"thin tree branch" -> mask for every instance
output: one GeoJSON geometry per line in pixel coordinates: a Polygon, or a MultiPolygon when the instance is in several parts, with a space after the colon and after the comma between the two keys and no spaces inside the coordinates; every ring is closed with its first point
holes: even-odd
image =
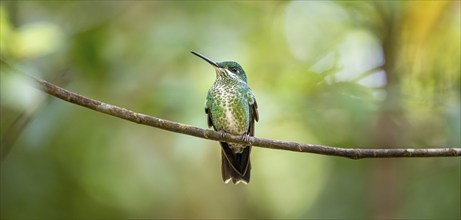
{"type": "Polygon", "coordinates": [[[306,144],[287,141],[264,139],[265,138],[250,137],[246,143],[241,136],[228,134],[223,135],[218,132],[162,119],[139,113],[82,96],[62,88],[43,80],[29,77],[37,83],[39,89],[51,95],[66,101],[103,113],[137,123],[154,127],[169,131],[211,140],[248,144],[255,146],[274,149],[285,150],[343,157],[354,159],[371,158],[423,157],[457,157],[461,156],[461,148],[416,148],[394,149],[362,149],[342,148],[310,144],[306,144]]]}

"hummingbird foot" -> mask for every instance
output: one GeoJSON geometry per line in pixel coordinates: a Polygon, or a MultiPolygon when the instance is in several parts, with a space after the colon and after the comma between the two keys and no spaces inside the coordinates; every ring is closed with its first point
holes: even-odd
{"type": "Polygon", "coordinates": [[[224,130],[220,130],[218,131],[223,139],[224,138],[226,137],[226,132],[224,130]]]}
{"type": "Polygon", "coordinates": [[[244,134],[242,135],[242,139],[245,143],[249,143],[250,139],[250,135],[246,134],[244,134]]]}

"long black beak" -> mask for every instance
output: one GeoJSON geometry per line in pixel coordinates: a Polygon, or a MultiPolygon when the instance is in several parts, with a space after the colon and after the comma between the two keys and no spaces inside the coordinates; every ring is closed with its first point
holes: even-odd
{"type": "Polygon", "coordinates": [[[203,59],[213,66],[217,68],[221,68],[217,65],[217,63],[206,57],[202,55],[195,52],[191,51],[191,53],[203,59]]]}

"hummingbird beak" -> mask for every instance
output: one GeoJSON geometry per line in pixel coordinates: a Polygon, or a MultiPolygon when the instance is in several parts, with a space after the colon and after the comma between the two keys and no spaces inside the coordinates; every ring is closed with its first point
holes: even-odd
{"type": "Polygon", "coordinates": [[[220,68],[217,63],[206,57],[202,55],[195,52],[191,51],[191,53],[201,58],[206,61],[214,67],[220,69],[220,68]]]}

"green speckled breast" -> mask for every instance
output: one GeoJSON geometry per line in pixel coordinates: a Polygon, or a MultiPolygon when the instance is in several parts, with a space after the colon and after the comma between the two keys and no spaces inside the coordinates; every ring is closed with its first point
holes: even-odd
{"type": "Polygon", "coordinates": [[[207,99],[211,102],[211,109],[212,120],[216,130],[222,130],[228,133],[237,134],[243,134],[248,131],[250,115],[249,109],[249,105],[246,94],[249,88],[244,84],[224,83],[216,82],[209,90],[207,99]]]}

